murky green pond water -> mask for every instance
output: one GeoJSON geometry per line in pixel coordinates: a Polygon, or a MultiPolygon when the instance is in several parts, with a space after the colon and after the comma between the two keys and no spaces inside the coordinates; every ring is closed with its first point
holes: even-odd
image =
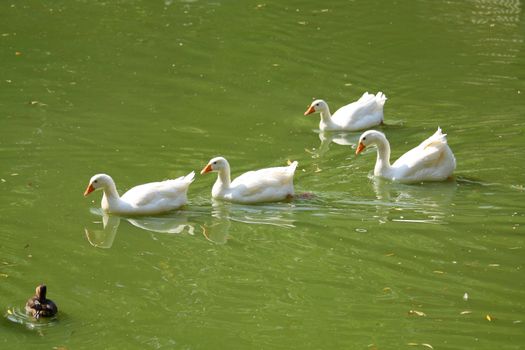
{"type": "Polygon", "coordinates": [[[416,1],[125,1],[3,1],[0,5],[0,238],[1,349],[521,349],[525,347],[524,196],[525,59],[523,2],[518,0],[416,1]],[[85,199],[82,194],[91,175],[101,172],[112,174],[121,193],[139,183],[177,177],[202,168],[212,156],[223,155],[229,158],[234,176],[251,169],[285,164],[287,160],[299,160],[295,191],[313,193],[313,198],[284,203],[249,206],[211,202],[210,193],[215,176],[199,176],[189,190],[189,203],[184,209],[157,218],[102,218],[99,192],[85,199]],[[390,140],[394,159],[442,126],[458,162],[455,180],[439,184],[403,185],[372,179],[375,149],[353,156],[359,133],[321,135],[315,131],[319,118],[302,116],[312,98],[324,98],[333,109],[358,98],[365,91],[386,93],[384,132],[390,140]],[[40,282],[48,283],[48,295],[60,306],[57,320],[33,322],[23,317],[23,304],[40,282]]]}

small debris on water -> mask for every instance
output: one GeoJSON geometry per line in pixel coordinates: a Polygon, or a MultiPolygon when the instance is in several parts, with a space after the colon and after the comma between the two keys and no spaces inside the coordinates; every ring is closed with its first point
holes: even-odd
{"type": "Polygon", "coordinates": [[[408,314],[411,315],[415,315],[420,317],[424,317],[427,316],[424,312],[416,310],[409,310],[408,314]]]}

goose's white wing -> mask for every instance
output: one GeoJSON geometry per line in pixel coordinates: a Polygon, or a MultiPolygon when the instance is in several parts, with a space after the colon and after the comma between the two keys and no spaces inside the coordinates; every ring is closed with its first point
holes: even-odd
{"type": "Polygon", "coordinates": [[[134,187],[128,191],[122,196],[122,200],[136,207],[143,207],[157,204],[155,203],[169,202],[178,199],[180,196],[185,195],[188,188],[194,178],[194,171],[186,176],[181,177],[176,179],[150,183],[145,184],[134,187]]]}
{"type": "Polygon", "coordinates": [[[404,178],[407,180],[421,180],[445,178],[449,176],[451,172],[455,169],[455,159],[450,149],[447,144],[446,135],[442,133],[439,127],[434,135],[425,140],[419,145],[406,153],[396,160],[392,166],[395,170],[395,177],[399,179],[404,178]]]}

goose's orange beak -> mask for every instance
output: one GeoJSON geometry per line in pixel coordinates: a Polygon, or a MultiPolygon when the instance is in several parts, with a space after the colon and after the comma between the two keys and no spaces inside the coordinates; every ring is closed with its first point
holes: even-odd
{"type": "Polygon", "coordinates": [[[94,191],[95,189],[92,184],[89,184],[89,185],[86,189],[84,193],[84,196],[86,196],[90,193],[94,191]]]}
{"type": "Polygon", "coordinates": [[[304,113],[305,116],[315,112],[314,106],[309,106],[307,110],[304,113]]]}
{"type": "Polygon", "coordinates": [[[202,169],[200,173],[201,173],[201,175],[212,171],[213,170],[211,164],[206,165],[203,169],[202,169]]]}
{"type": "Polygon", "coordinates": [[[362,152],[365,148],[366,146],[361,142],[360,142],[356,150],[355,154],[357,155],[362,152]]]}

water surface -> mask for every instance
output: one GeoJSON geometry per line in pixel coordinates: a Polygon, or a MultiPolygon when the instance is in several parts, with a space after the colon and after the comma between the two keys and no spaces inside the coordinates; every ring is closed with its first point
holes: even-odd
{"type": "Polygon", "coordinates": [[[30,0],[1,3],[0,174],[0,280],[3,314],[1,348],[135,349],[288,349],[292,348],[355,349],[521,349],[524,343],[525,277],[523,270],[525,83],[523,3],[519,1],[403,1],[394,3],[338,0],[324,3],[297,1],[123,1],[113,2],[57,1],[48,4],[30,0]],[[202,168],[216,154],[228,157],[234,177],[248,170],[299,160],[295,181],[297,192],[312,194],[308,200],[250,206],[214,202],[209,198],[214,175],[198,176],[189,193],[190,203],[183,209],[155,218],[104,217],[100,211],[100,193],[81,197],[90,176],[103,171],[112,175],[120,192],[144,182],[177,177],[202,168]],[[386,93],[384,132],[391,144],[394,159],[442,127],[458,162],[455,180],[433,184],[402,185],[372,178],[375,149],[353,156],[359,133],[319,134],[317,116],[302,116],[312,98],[324,98],[333,110],[357,98],[365,91],[386,93]],[[25,319],[21,310],[37,284],[44,282],[61,312],[53,323],[25,319]]]}

